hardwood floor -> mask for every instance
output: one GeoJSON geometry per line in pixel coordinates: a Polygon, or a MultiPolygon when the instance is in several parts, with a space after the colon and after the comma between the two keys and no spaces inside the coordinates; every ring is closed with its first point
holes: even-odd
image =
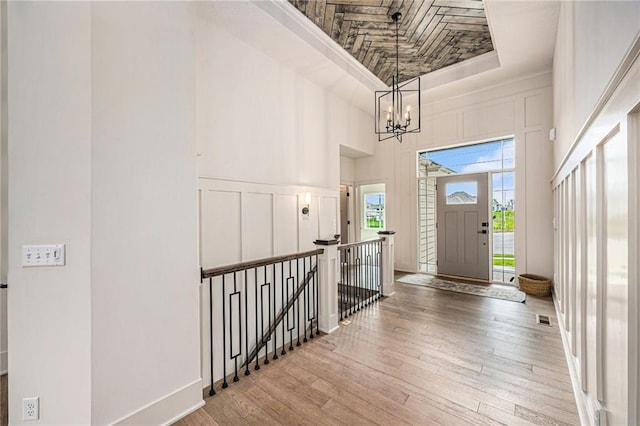
{"type": "Polygon", "coordinates": [[[179,426],[254,424],[362,424],[521,425],[579,425],[579,420],[551,299],[528,296],[525,304],[396,283],[396,294],[348,318],[351,322],[331,335],[325,335],[274,362],[207,399],[205,407],[177,422],[179,426]],[[535,324],[535,313],[550,315],[552,327],[535,324]]]}

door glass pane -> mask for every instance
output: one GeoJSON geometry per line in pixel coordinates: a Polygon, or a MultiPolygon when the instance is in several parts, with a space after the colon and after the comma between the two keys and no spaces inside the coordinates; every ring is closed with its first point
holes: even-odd
{"type": "Polygon", "coordinates": [[[477,192],[478,194],[477,182],[457,182],[455,183],[448,183],[445,185],[446,197],[446,205],[475,204],[477,203],[477,192]]]}

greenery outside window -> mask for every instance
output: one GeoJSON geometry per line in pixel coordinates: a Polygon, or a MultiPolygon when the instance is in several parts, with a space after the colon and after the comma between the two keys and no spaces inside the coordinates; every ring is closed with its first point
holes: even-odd
{"type": "Polygon", "coordinates": [[[371,193],[365,195],[364,223],[366,229],[378,229],[382,230],[385,229],[384,218],[384,201],[385,193],[371,193]]]}

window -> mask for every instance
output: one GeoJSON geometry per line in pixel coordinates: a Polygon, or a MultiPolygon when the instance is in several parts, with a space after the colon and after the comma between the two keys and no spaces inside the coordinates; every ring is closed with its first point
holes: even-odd
{"type": "Polygon", "coordinates": [[[446,194],[446,205],[477,204],[477,182],[458,182],[456,183],[447,183],[445,188],[446,194]]]}
{"type": "Polygon", "coordinates": [[[385,229],[384,220],[384,202],[385,193],[370,193],[365,195],[365,229],[385,229]]]}

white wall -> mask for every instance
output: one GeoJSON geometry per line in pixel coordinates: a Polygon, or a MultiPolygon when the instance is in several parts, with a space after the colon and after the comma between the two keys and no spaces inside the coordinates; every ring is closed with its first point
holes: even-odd
{"type": "Polygon", "coordinates": [[[352,185],[355,181],[355,168],[354,159],[344,156],[340,156],[340,184],[350,184],[352,185]]]}
{"type": "MultiPolygon", "coordinates": [[[[225,10],[203,2],[197,8],[196,129],[200,199],[200,250],[201,266],[207,268],[315,249],[313,241],[319,238],[330,238],[339,231],[339,186],[341,179],[340,144],[359,150],[367,150],[372,144],[374,135],[367,115],[327,89],[257,48],[220,24],[226,21],[225,10]],[[300,212],[306,192],[312,195],[309,218],[303,218],[300,212]]],[[[203,386],[209,385],[209,291],[206,285],[201,288],[203,386]]],[[[214,364],[216,380],[222,377],[222,366],[219,358],[214,364]]],[[[214,342],[221,342],[221,330],[218,326],[214,331],[214,342]]],[[[214,303],[214,313],[220,311],[220,307],[214,303]]],[[[256,8],[252,13],[265,13],[256,8]]]]}
{"type": "MultiPolygon", "coordinates": [[[[0,282],[7,283],[7,274],[8,262],[7,257],[8,235],[8,216],[7,212],[8,198],[8,165],[7,161],[8,153],[7,98],[7,36],[7,5],[3,2],[0,6],[0,282]]],[[[6,373],[8,366],[7,305],[7,290],[0,290],[0,374],[6,373]]]]}
{"type": "Polygon", "coordinates": [[[554,119],[559,132],[554,155],[556,170],[553,182],[556,220],[555,247],[555,281],[554,292],[557,312],[582,421],[593,425],[597,409],[602,407],[608,425],[638,424],[638,283],[640,278],[638,265],[640,229],[638,186],[640,179],[638,172],[640,133],[640,61],[636,58],[640,48],[640,4],[636,2],[562,2],[554,62],[554,119]]]}
{"type": "Polygon", "coordinates": [[[578,1],[561,7],[560,24],[558,28],[554,60],[554,124],[558,130],[558,138],[554,146],[555,169],[559,166],[575,139],[577,132],[583,127],[596,105],[630,45],[630,41],[637,35],[639,23],[638,8],[637,2],[621,1],[596,1],[584,2],[578,1]]]}
{"type": "Polygon", "coordinates": [[[87,3],[9,3],[8,8],[9,64],[9,183],[9,264],[8,329],[11,354],[9,361],[9,424],[22,424],[22,397],[41,396],[41,424],[91,424],[91,416],[91,137],[92,106],[91,95],[91,5],[87,3]],[[67,263],[65,267],[21,268],[21,245],[47,243],[66,243],[67,263]]]}
{"type": "Polygon", "coordinates": [[[356,160],[356,181],[369,182],[376,178],[386,182],[387,204],[387,227],[396,231],[396,269],[417,272],[418,246],[417,209],[417,152],[426,150],[500,138],[506,136],[514,136],[516,157],[516,189],[515,194],[517,206],[516,233],[516,273],[529,272],[550,276],[553,270],[552,247],[553,238],[552,223],[552,200],[549,184],[552,174],[552,146],[548,139],[548,133],[551,126],[551,110],[552,94],[550,74],[541,74],[483,90],[447,99],[433,99],[425,97],[423,108],[422,133],[405,137],[402,144],[390,140],[377,144],[375,157],[356,160]]]}
{"type": "Polygon", "coordinates": [[[92,212],[91,220],[92,404],[91,424],[107,424],[122,419],[131,424],[154,423],[168,420],[202,401],[199,362],[199,268],[197,256],[197,211],[195,113],[195,5],[190,3],[105,3],[92,3],[91,36],[92,86],[91,194],[92,212]],[[143,407],[156,401],[175,404],[173,414],[162,402],[138,412],[143,407]],[[166,401],[182,398],[184,406],[166,401]]]}
{"type": "Polygon", "coordinates": [[[196,156],[195,131],[195,11],[194,4],[167,3],[10,3],[9,7],[9,132],[9,281],[10,409],[10,424],[22,424],[22,397],[40,396],[40,424],[167,423],[202,403],[199,363],[196,156]],[[21,244],[66,243],[68,260],[64,267],[22,268],[20,264],[21,244]]]}

